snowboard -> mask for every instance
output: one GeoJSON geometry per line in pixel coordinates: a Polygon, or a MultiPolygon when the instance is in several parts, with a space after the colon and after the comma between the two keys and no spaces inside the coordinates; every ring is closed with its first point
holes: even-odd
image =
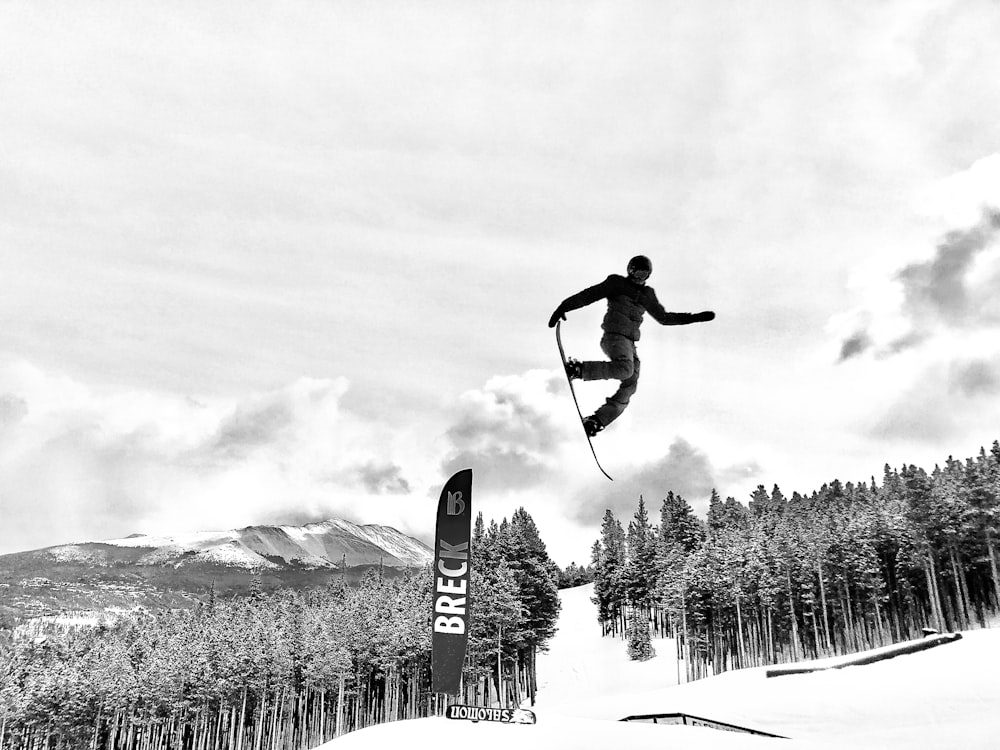
{"type": "Polygon", "coordinates": [[[536,718],[535,713],[527,709],[515,708],[497,708],[455,704],[447,707],[446,716],[450,719],[466,720],[474,722],[485,721],[513,724],[536,724],[536,718]]]}
{"type": "MultiPolygon", "coordinates": [[[[555,328],[556,341],[563,367],[564,374],[566,371],[567,360],[561,338],[561,321],[557,321],[555,328]]],[[[612,477],[604,470],[600,463],[593,445],[591,438],[584,428],[584,433],[596,464],[601,473],[610,480],[613,481],[612,477]]],[[[580,409],[572,380],[567,373],[567,380],[580,423],[582,428],[584,418],[580,409]]]]}

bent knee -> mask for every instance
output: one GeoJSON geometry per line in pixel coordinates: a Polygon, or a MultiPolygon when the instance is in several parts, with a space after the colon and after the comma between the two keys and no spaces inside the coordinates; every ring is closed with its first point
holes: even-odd
{"type": "Polygon", "coordinates": [[[612,378],[619,380],[626,380],[632,377],[635,371],[635,366],[633,360],[613,360],[610,364],[609,371],[612,378]]]}

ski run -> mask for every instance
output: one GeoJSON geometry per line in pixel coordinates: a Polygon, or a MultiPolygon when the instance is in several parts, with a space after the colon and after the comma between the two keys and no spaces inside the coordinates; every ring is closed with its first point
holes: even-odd
{"type": "Polygon", "coordinates": [[[672,639],[653,639],[657,656],[648,662],[629,662],[624,640],[601,637],[592,597],[593,584],[561,592],[562,608],[558,630],[547,653],[539,654],[535,726],[429,718],[395,722],[362,729],[321,746],[325,750],[383,749],[440,750],[459,747],[518,750],[696,750],[770,748],[777,750],[836,748],[895,750],[996,750],[1000,745],[1000,629],[971,631],[955,642],[861,666],[842,666],[844,659],[799,664],[803,666],[843,667],[767,678],[767,667],[740,670],[681,685],[683,665],[678,668],[672,639]],[[731,732],[708,727],[619,721],[624,717],[681,713],[782,736],[786,739],[731,732]]]}

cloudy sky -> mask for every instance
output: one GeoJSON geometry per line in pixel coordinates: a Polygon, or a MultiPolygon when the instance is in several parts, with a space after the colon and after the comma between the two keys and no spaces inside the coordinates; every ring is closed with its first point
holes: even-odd
{"type": "MultiPolygon", "coordinates": [[[[586,562],[606,507],[627,523],[641,493],[654,513],[669,489],[703,512],[711,488],[745,502],[757,484],[808,493],[830,480],[865,481],[891,466],[968,457],[1000,437],[1000,116],[1000,4],[987,0],[622,2],[467,2],[19,2],[0,6],[0,553],[89,539],[339,517],[392,525],[430,542],[437,494],[452,470],[474,468],[474,505],[497,521],[523,506],[533,515],[557,563],[586,562]],[[632,408],[594,442],[613,484],[596,471],[574,413],[546,319],[563,298],[623,269],[637,252],[653,259],[651,283],[669,311],[716,310],[713,323],[665,328],[647,318],[639,347],[644,372],[632,408]]],[[[563,334],[571,356],[599,358],[600,304],[570,314],[563,334]]],[[[585,383],[577,390],[588,413],[615,388],[611,383],[585,383]]]]}

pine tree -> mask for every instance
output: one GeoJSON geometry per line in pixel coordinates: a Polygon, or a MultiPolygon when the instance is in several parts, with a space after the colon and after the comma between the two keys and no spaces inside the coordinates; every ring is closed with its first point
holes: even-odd
{"type": "Polygon", "coordinates": [[[651,640],[649,624],[646,618],[638,614],[634,614],[630,619],[627,634],[627,651],[629,659],[635,661],[647,661],[656,655],[651,640]]]}
{"type": "Polygon", "coordinates": [[[507,562],[520,588],[520,596],[527,610],[526,622],[527,642],[533,648],[544,646],[555,632],[560,605],[557,582],[558,569],[549,557],[533,520],[524,508],[520,508],[512,516],[507,548],[507,562]]]}
{"type": "Polygon", "coordinates": [[[967,500],[975,533],[982,541],[982,546],[988,565],[993,608],[1000,608],[1000,551],[998,551],[998,539],[1000,539],[1000,442],[995,441],[988,455],[983,448],[975,460],[969,459],[966,464],[966,474],[967,500]]]}
{"type": "Polygon", "coordinates": [[[646,609],[650,607],[654,593],[656,576],[656,543],[642,496],[640,496],[634,518],[630,523],[626,540],[628,559],[625,567],[624,574],[627,599],[632,606],[646,609]]]}
{"type": "Polygon", "coordinates": [[[611,510],[607,509],[604,516],[600,545],[600,558],[595,561],[595,603],[598,609],[598,619],[605,629],[617,632],[617,623],[623,611],[626,598],[624,574],[626,560],[625,533],[611,510]]]}
{"type": "Polygon", "coordinates": [[[520,587],[505,559],[494,568],[485,570],[481,573],[474,568],[472,572],[472,586],[477,593],[475,600],[475,616],[471,621],[468,656],[473,668],[473,679],[491,678],[497,696],[502,696],[505,672],[510,673],[510,665],[517,662],[517,644],[524,642],[526,634],[521,630],[528,618],[525,606],[520,596],[520,587]]]}
{"type": "Polygon", "coordinates": [[[720,496],[715,488],[712,488],[710,496],[706,522],[709,530],[712,531],[720,527],[725,524],[724,513],[724,507],[720,496]]]}

